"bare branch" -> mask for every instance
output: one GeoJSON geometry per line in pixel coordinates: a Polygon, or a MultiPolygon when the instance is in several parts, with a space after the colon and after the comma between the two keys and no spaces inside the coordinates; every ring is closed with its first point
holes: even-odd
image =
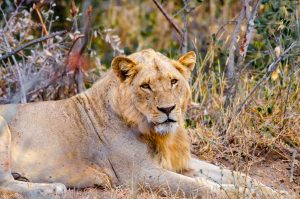
{"type": "Polygon", "coordinates": [[[162,13],[165,17],[175,30],[178,34],[180,39],[180,43],[182,43],[184,40],[184,34],[182,30],[181,30],[176,23],[172,18],[165,10],[162,6],[157,0],[153,0],[153,1],[157,7],[162,13]]]}
{"type": "Polygon", "coordinates": [[[293,182],[294,174],[295,158],[296,160],[297,151],[295,150],[293,150],[291,163],[290,176],[290,182],[293,182]]]}
{"type": "MultiPolygon", "coordinates": [[[[14,65],[17,72],[17,76],[19,80],[20,91],[20,95],[21,103],[26,103],[27,101],[26,96],[26,92],[24,88],[23,82],[24,80],[22,75],[20,71],[19,65],[14,55],[12,55],[12,59],[15,65],[14,65]]],[[[11,47],[7,39],[3,33],[3,38],[5,43],[7,47],[11,50],[11,47]]]]}
{"type": "Polygon", "coordinates": [[[230,45],[230,50],[228,60],[227,74],[228,82],[228,87],[226,90],[226,96],[225,107],[227,107],[231,102],[234,98],[236,90],[235,86],[236,82],[236,78],[238,75],[240,71],[241,66],[243,63],[247,53],[248,47],[253,36],[254,30],[254,21],[257,15],[257,13],[260,3],[261,5],[261,0],[258,0],[252,13],[250,11],[250,0],[245,0],[245,4],[243,6],[234,34],[232,41],[230,45]],[[247,28],[246,32],[243,37],[239,49],[239,55],[236,65],[234,62],[235,44],[236,42],[234,37],[239,35],[240,29],[244,16],[245,15],[246,15],[247,23],[247,28]]]}
{"type": "Polygon", "coordinates": [[[33,95],[39,92],[44,89],[46,89],[51,85],[61,78],[63,76],[67,73],[66,72],[64,69],[63,71],[59,70],[57,71],[55,71],[53,77],[50,79],[45,82],[47,83],[44,83],[39,87],[34,90],[31,91],[26,94],[27,97],[29,98],[33,95]]]}
{"type": "Polygon", "coordinates": [[[9,19],[10,20],[6,21],[6,26],[3,28],[4,32],[7,31],[7,30],[9,27],[10,22],[14,19],[19,12],[19,10],[23,4],[25,0],[22,0],[16,8],[16,9],[13,14],[9,19]]]}
{"type": "Polygon", "coordinates": [[[39,19],[42,26],[42,30],[45,34],[46,35],[50,34],[48,32],[45,24],[41,13],[39,9],[39,5],[38,5],[34,3],[33,6],[33,7],[37,14],[39,19]]]}
{"type": "Polygon", "coordinates": [[[296,25],[297,32],[298,40],[300,39],[300,29],[299,18],[299,14],[298,5],[299,4],[295,3],[295,8],[294,13],[295,17],[296,25]]]}
{"type": "Polygon", "coordinates": [[[183,54],[187,53],[188,41],[188,28],[187,30],[188,26],[188,5],[189,1],[187,0],[183,0],[184,6],[185,10],[184,8],[183,16],[184,24],[183,32],[184,36],[183,34],[183,39],[181,47],[181,53],[183,54]]]}
{"type": "Polygon", "coordinates": [[[280,133],[284,127],[286,123],[286,116],[287,106],[289,98],[289,97],[291,91],[291,87],[293,78],[293,74],[295,71],[295,59],[294,62],[292,65],[292,69],[290,70],[289,77],[289,81],[287,89],[287,92],[285,98],[283,107],[282,120],[282,124],[279,130],[280,130],[280,133]]]}
{"type": "Polygon", "coordinates": [[[235,58],[235,54],[236,46],[239,34],[241,30],[241,26],[245,15],[245,12],[244,5],[242,5],[242,9],[240,13],[239,20],[238,18],[237,24],[233,33],[232,39],[229,48],[229,54],[227,62],[226,72],[226,76],[228,83],[227,87],[225,91],[225,95],[226,97],[224,107],[225,105],[225,109],[230,104],[232,99],[233,99],[235,90],[236,73],[235,58]]]}
{"type": "Polygon", "coordinates": [[[271,73],[277,69],[278,64],[284,57],[287,53],[295,47],[299,45],[295,42],[293,42],[284,52],[281,56],[278,57],[275,61],[270,64],[264,76],[259,80],[251,91],[242,102],[238,107],[236,113],[239,113],[250,98],[257,89],[264,81],[268,79],[271,73]]]}
{"type": "Polygon", "coordinates": [[[73,16],[73,26],[74,32],[75,32],[79,31],[78,26],[78,15],[79,11],[78,8],[77,8],[75,3],[74,0],[72,0],[71,3],[71,7],[70,11],[72,16],[73,16]]]}
{"type": "Polygon", "coordinates": [[[246,17],[247,21],[250,21],[251,16],[250,7],[250,3],[249,5],[250,1],[251,0],[244,0],[245,2],[244,8],[242,9],[245,9],[246,13],[246,17]]]}
{"type": "Polygon", "coordinates": [[[235,70],[234,55],[236,49],[236,45],[241,28],[242,23],[244,18],[245,12],[245,11],[246,10],[242,9],[234,31],[233,34],[231,42],[229,48],[229,54],[227,66],[227,72],[229,77],[235,74],[235,70]]]}
{"type": "Polygon", "coordinates": [[[247,22],[247,29],[245,34],[243,37],[241,45],[239,49],[239,57],[237,66],[240,67],[240,66],[244,60],[245,57],[247,52],[248,47],[253,35],[254,31],[254,21],[257,15],[257,13],[260,3],[261,5],[261,0],[259,0],[256,5],[250,17],[250,9],[248,0],[246,4],[247,22]]]}
{"type": "Polygon", "coordinates": [[[0,60],[6,59],[7,58],[18,53],[20,51],[32,45],[34,45],[43,41],[47,40],[56,36],[62,35],[66,33],[68,31],[58,31],[60,32],[56,32],[40,38],[36,39],[21,46],[4,55],[0,56],[0,60]]]}
{"type": "MultiPolygon", "coordinates": [[[[68,54],[67,61],[68,66],[75,71],[76,80],[77,84],[77,88],[79,93],[84,91],[85,89],[83,79],[83,72],[80,70],[84,67],[81,65],[85,64],[84,58],[83,54],[86,48],[89,38],[90,24],[92,11],[92,7],[90,5],[85,12],[83,23],[83,36],[78,36],[75,40],[68,54]]],[[[77,9],[75,5],[74,1],[71,2],[73,2],[72,7],[74,15],[74,30],[76,31],[78,30],[77,23],[77,9]]]]}
{"type": "Polygon", "coordinates": [[[237,21],[227,21],[227,22],[220,26],[220,27],[216,33],[215,34],[216,38],[217,38],[219,34],[223,31],[223,32],[226,31],[225,27],[229,25],[236,25],[237,23],[237,21]]]}

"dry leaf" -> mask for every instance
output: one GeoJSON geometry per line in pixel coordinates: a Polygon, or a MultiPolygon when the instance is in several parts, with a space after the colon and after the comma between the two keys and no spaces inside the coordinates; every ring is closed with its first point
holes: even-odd
{"type": "Polygon", "coordinates": [[[278,79],[280,72],[280,71],[277,67],[277,70],[272,72],[272,73],[271,77],[274,82],[277,78],[278,79]]]}
{"type": "Polygon", "coordinates": [[[278,57],[280,56],[280,51],[281,51],[279,46],[277,46],[274,50],[275,56],[278,57]]]}
{"type": "Polygon", "coordinates": [[[34,36],[33,35],[29,35],[27,36],[26,36],[25,40],[33,40],[34,38],[34,36]]]}

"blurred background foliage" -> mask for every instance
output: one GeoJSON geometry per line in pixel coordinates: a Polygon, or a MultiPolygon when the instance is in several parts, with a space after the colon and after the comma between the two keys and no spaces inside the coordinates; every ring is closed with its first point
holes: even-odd
{"type": "MultiPolygon", "coordinates": [[[[91,20],[92,24],[90,33],[91,37],[88,48],[89,51],[95,51],[107,68],[109,67],[111,59],[116,53],[105,40],[95,36],[108,31],[110,35],[114,34],[120,38],[120,48],[124,49],[125,54],[129,54],[136,51],[147,48],[153,48],[171,57],[176,57],[180,52],[180,45],[176,39],[176,35],[173,29],[152,1],[140,0],[93,0],[81,1],[77,0],[75,3],[80,12],[79,21],[79,27],[83,26],[82,13],[87,9],[88,5],[92,5],[93,11],[91,20]]],[[[221,66],[221,72],[224,71],[231,36],[239,13],[241,9],[241,2],[238,0],[212,0],[208,1],[198,0],[189,0],[187,5],[189,10],[187,31],[189,36],[188,50],[196,50],[200,54],[199,59],[205,57],[210,46],[215,48],[214,56],[209,65],[211,70],[219,71],[221,66]]],[[[255,27],[257,31],[254,41],[250,43],[249,51],[247,55],[247,60],[251,61],[250,68],[257,68],[261,70],[265,69],[265,66],[271,62],[273,53],[269,51],[279,45],[282,48],[286,47],[299,37],[299,27],[296,26],[296,12],[295,8],[299,6],[299,2],[292,0],[263,0],[259,8],[259,12],[258,17],[255,21],[255,27]]],[[[45,15],[50,14],[59,18],[52,24],[52,31],[65,29],[70,30],[72,27],[71,4],[71,0],[52,1],[48,0],[18,0],[19,3],[23,2],[23,9],[31,10],[33,4],[40,4],[41,9],[45,15]],[[52,8],[53,12],[47,13],[51,6],[51,2],[55,2],[56,6],[52,8]]],[[[184,1],[172,1],[160,0],[160,2],[169,14],[174,17],[177,24],[183,28],[184,24],[184,1]]],[[[5,0],[1,2],[3,10],[7,14],[14,11],[16,7],[13,1],[5,0]]],[[[41,34],[39,27],[30,33],[37,37],[41,34]]],[[[35,22],[40,23],[36,13],[32,11],[32,17],[35,22]]],[[[246,30],[246,25],[243,23],[241,36],[246,30]]]]}

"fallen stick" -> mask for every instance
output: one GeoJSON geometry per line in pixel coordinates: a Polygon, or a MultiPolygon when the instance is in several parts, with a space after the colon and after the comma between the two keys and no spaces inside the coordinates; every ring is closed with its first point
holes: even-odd
{"type": "Polygon", "coordinates": [[[295,161],[297,152],[295,149],[292,154],[291,166],[290,175],[290,182],[293,182],[294,170],[295,161]]]}

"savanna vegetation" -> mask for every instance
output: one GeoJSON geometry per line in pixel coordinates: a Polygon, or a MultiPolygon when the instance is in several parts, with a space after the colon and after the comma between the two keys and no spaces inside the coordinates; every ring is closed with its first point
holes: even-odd
{"type": "MultiPolygon", "coordinates": [[[[198,60],[190,82],[193,94],[193,101],[186,116],[186,125],[191,139],[193,154],[212,163],[236,170],[243,171],[270,186],[275,188],[292,192],[299,195],[300,191],[300,27],[300,2],[296,0],[180,0],[175,1],[159,0],[92,0],[78,1],[64,0],[60,1],[50,0],[2,0],[0,6],[0,103],[25,103],[39,101],[64,99],[86,90],[108,70],[113,57],[120,54],[128,54],[146,48],[152,48],[172,58],[177,58],[182,54],[192,50],[196,52],[198,60]]],[[[134,191],[120,188],[95,193],[95,190],[84,192],[70,191],[70,198],[90,198],[96,196],[121,198],[136,197],[134,191]]],[[[144,193],[138,197],[158,197],[150,193],[144,193]]]]}

